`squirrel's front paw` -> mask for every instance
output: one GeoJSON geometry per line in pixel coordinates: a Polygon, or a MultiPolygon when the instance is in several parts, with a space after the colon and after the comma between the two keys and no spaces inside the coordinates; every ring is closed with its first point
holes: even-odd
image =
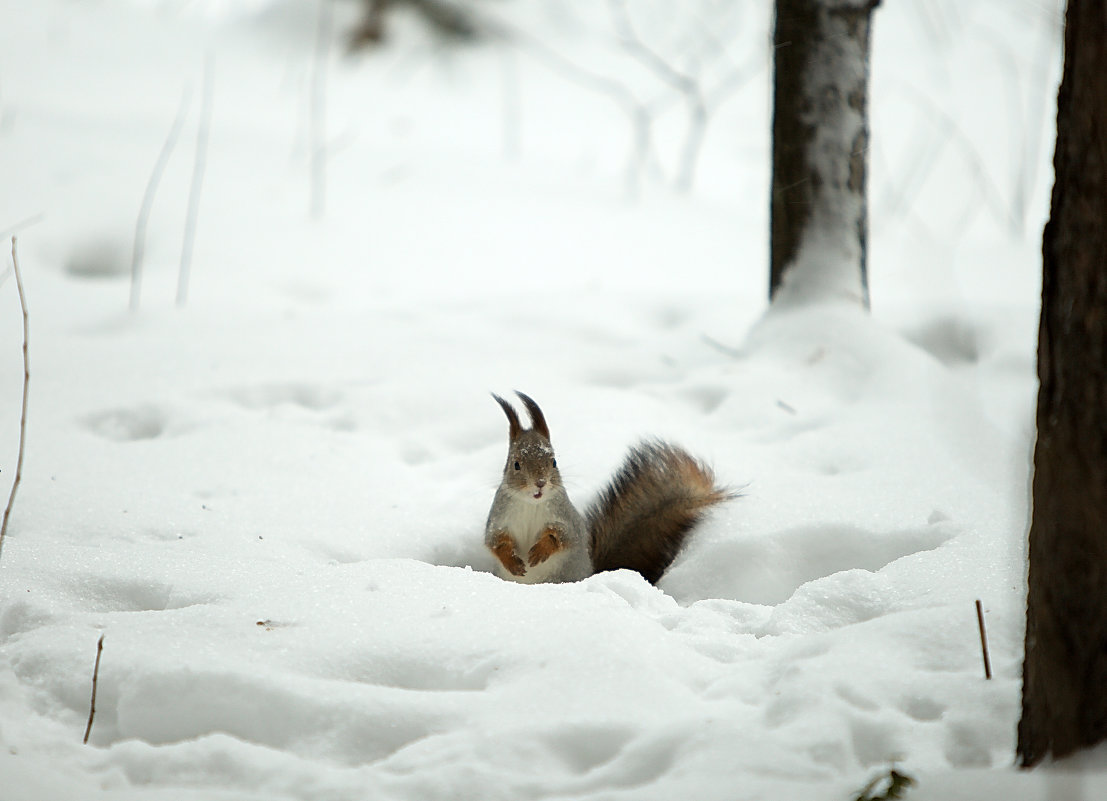
{"type": "Polygon", "coordinates": [[[501,559],[506,569],[515,576],[524,576],[526,573],[526,567],[523,561],[516,554],[512,553],[508,559],[501,559]]]}
{"type": "Polygon", "coordinates": [[[515,542],[511,536],[505,533],[501,533],[495,539],[490,547],[493,554],[501,563],[508,572],[515,576],[523,576],[526,572],[526,566],[516,552],[515,542]]]}
{"type": "Polygon", "coordinates": [[[532,547],[528,554],[528,564],[533,567],[545,561],[564,547],[563,541],[555,530],[548,529],[537,541],[532,547]]]}

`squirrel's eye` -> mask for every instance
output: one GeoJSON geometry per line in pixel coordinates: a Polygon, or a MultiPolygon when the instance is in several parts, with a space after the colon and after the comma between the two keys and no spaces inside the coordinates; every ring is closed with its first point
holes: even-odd
{"type": "Polygon", "coordinates": [[[557,468],[557,464],[556,459],[552,459],[551,463],[553,468],[555,469],[557,468]]]}
{"type": "Polygon", "coordinates": [[[514,469],[517,471],[521,470],[520,469],[520,465],[518,461],[514,461],[514,469]]]}

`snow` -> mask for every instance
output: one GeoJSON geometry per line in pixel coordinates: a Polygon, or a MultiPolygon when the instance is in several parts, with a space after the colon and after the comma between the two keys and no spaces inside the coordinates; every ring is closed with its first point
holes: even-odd
{"type": "MultiPolygon", "coordinates": [[[[289,1],[3,0],[0,36],[0,230],[16,231],[31,315],[32,378],[25,472],[0,562],[0,800],[201,799],[848,799],[892,764],[919,780],[909,799],[1103,798],[1103,755],[1025,775],[1012,768],[1020,684],[1040,226],[1047,212],[1053,88],[1058,78],[1059,7],[988,0],[884,4],[874,19],[870,274],[873,314],[835,303],[767,311],[768,72],[755,70],[714,105],[690,193],[672,190],[687,137],[682,103],[616,43],[605,4],[488,3],[486,9],[581,68],[617,84],[656,114],[650,157],[637,162],[628,107],[525,47],[442,48],[401,14],[383,51],[353,56],[340,52],[356,6],[337,2],[327,85],[327,206],[320,220],[310,213],[310,88],[317,5],[289,1]],[[744,494],[710,516],[657,588],[624,571],[565,585],[523,586],[494,577],[482,530],[503,463],[507,425],[489,394],[521,389],[542,404],[571,497],[585,504],[642,435],[678,441],[744,494]],[[174,308],[205,58],[213,62],[212,120],[187,306],[174,308]],[[140,309],[128,312],[131,245],[141,196],[185,91],[193,99],[150,212],[140,309]],[[973,601],[984,601],[994,679],[984,681],[973,601]],[[97,638],[104,641],[92,738],[83,746],[97,638]]],[[[766,64],[766,12],[697,2],[666,38],[667,4],[630,4],[645,42],[667,56],[726,32],[734,41],[702,74],[721,82],[734,64],[766,64]]],[[[0,273],[0,466],[9,481],[17,447],[21,328],[10,271],[0,273]]]]}

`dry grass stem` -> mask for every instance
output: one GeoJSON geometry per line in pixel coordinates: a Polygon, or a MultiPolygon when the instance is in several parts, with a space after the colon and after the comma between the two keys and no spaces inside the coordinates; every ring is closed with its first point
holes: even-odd
{"type": "Polygon", "coordinates": [[[992,676],[987,639],[981,600],[977,599],[975,603],[979,632],[980,636],[985,674],[985,679],[991,680],[992,676]]]}
{"type": "Polygon", "coordinates": [[[25,448],[25,438],[28,403],[29,375],[29,358],[28,351],[29,329],[28,314],[24,290],[17,255],[17,238],[12,236],[12,249],[13,269],[21,308],[23,332],[22,353],[24,371],[23,380],[18,453],[15,475],[0,527],[0,553],[1,553],[14,501],[21,479],[25,448]]]}
{"type": "Polygon", "coordinates": [[[94,720],[96,699],[98,684],[98,676],[104,639],[104,635],[102,633],[98,641],[93,676],[89,715],[83,739],[83,744],[87,744],[89,739],[94,720]]]}

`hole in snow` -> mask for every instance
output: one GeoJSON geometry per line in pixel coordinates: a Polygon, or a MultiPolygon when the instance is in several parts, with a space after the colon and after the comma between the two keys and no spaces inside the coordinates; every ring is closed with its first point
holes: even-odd
{"type": "Polygon", "coordinates": [[[89,415],[81,419],[81,423],[88,431],[109,440],[123,442],[153,439],[163,435],[167,430],[169,423],[169,414],[161,408],[151,405],[142,405],[137,407],[107,410],[89,415]]]}
{"type": "Polygon", "coordinates": [[[976,363],[980,357],[979,332],[970,322],[952,317],[942,317],[928,322],[917,328],[903,333],[906,339],[931,354],[942,363],[950,366],[976,363]]]}

